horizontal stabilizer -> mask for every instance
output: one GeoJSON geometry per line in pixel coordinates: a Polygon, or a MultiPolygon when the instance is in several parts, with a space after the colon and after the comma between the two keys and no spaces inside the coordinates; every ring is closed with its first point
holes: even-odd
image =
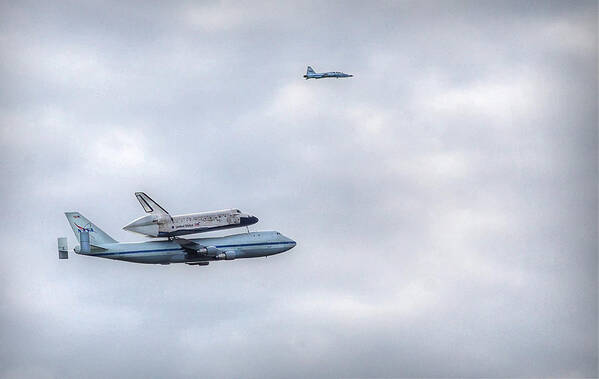
{"type": "Polygon", "coordinates": [[[67,238],[65,237],[60,237],[62,238],[58,238],[58,249],[59,259],[68,259],[68,247],[67,238]]]}

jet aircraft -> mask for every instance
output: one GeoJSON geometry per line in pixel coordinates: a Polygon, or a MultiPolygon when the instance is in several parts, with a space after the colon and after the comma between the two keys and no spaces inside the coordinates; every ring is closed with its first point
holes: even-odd
{"type": "MultiPolygon", "coordinates": [[[[157,264],[184,263],[191,265],[206,266],[212,261],[245,258],[264,257],[284,252],[294,247],[296,242],[276,231],[266,231],[238,234],[221,237],[190,239],[175,238],[166,240],[157,240],[141,242],[118,242],[78,212],[66,212],[65,214],[79,243],[74,249],[75,254],[140,263],[157,264]]],[[[58,241],[59,259],[68,259],[67,237],[60,237],[58,241]]]]}
{"type": "Polygon", "coordinates": [[[136,192],[135,195],[143,208],[147,214],[134,220],[122,228],[125,230],[141,234],[152,237],[173,237],[177,236],[246,226],[254,224],[259,221],[257,217],[247,214],[242,213],[239,209],[232,209],[199,213],[176,215],[172,216],[143,192],[136,192]]]}
{"type": "Polygon", "coordinates": [[[353,77],[353,75],[344,73],[342,72],[332,72],[316,73],[310,65],[309,67],[308,65],[306,74],[303,76],[306,80],[311,79],[333,78],[340,78],[353,77]]]}

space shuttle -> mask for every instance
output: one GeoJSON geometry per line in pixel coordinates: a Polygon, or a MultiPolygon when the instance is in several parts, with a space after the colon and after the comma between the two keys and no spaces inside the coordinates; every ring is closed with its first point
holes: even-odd
{"type": "Polygon", "coordinates": [[[230,209],[215,211],[197,213],[176,215],[171,215],[163,208],[143,192],[136,192],[135,195],[144,210],[147,214],[134,220],[122,228],[125,230],[151,237],[168,237],[169,239],[178,236],[246,226],[254,224],[258,222],[258,217],[243,213],[238,209],[230,209]]]}

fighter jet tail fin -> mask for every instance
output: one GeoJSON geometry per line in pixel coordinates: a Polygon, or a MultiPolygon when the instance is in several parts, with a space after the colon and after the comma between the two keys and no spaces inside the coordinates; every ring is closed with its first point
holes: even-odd
{"type": "Polygon", "coordinates": [[[154,201],[147,195],[143,192],[135,192],[135,195],[138,200],[146,213],[160,215],[165,215],[170,216],[168,212],[154,201]]]}
{"type": "Polygon", "coordinates": [[[315,74],[315,72],[311,66],[308,66],[307,69],[307,75],[310,74],[315,74]]]}
{"type": "Polygon", "coordinates": [[[80,234],[83,232],[88,232],[90,241],[89,242],[93,245],[97,245],[109,243],[116,243],[117,241],[111,237],[106,233],[82,215],[78,212],[64,212],[69,222],[78,241],[80,241],[80,234]]]}

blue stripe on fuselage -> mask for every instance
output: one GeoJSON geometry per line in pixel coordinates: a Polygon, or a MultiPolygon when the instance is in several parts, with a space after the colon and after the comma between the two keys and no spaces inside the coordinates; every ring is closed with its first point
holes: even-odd
{"type": "MultiPolygon", "coordinates": [[[[105,253],[91,254],[83,254],[90,256],[106,256],[126,254],[135,254],[155,252],[175,251],[184,250],[181,248],[169,248],[165,249],[155,249],[151,250],[131,251],[125,251],[105,253]]],[[[267,242],[263,243],[256,243],[240,244],[220,245],[214,246],[217,248],[246,247],[247,246],[274,245],[289,244],[293,244],[293,242],[267,242]]]]}

